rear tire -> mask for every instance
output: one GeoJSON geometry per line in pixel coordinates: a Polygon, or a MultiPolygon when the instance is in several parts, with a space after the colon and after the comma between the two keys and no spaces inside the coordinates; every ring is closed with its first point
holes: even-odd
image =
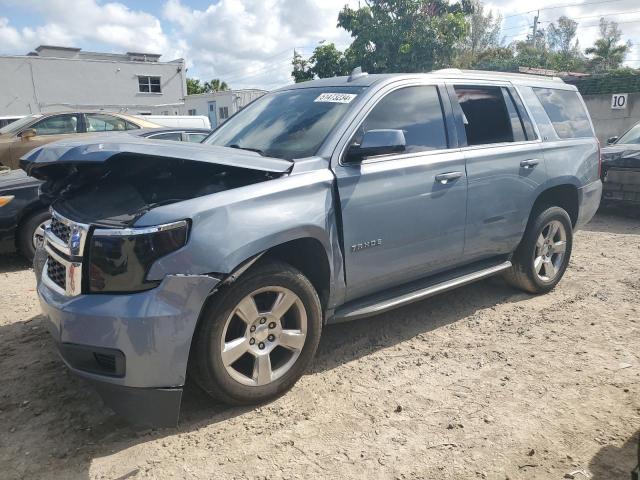
{"type": "Polygon", "coordinates": [[[555,287],[561,279],[568,265],[571,256],[573,235],[572,224],[568,213],[562,208],[555,206],[539,208],[529,223],[522,240],[512,257],[512,267],[504,273],[504,278],[509,284],[524,291],[535,294],[547,293],[555,287]]]}
{"type": "Polygon", "coordinates": [[[269,262],[249,270],[230,286],[219,291],[205,309],[193,343],[190,373],[198,385],[213,397],[226,403],[238,405],[260,403],[278,396],[292,387],[311,363],[320,339],[322,323],[322,312],[319,298],[311,283],[301,272],[289,265],[281,262],[269,262]]]}
{"type": "Polygon", "coordinates": [[[42,241],[44,233],[43,227],[50,219],[50,214],[48,210],[33,213],[23,221],[18,230],[16,239],[18,251],[22,255],[28,260],[32,262],[35,254],[37,241],[42,241]]]}

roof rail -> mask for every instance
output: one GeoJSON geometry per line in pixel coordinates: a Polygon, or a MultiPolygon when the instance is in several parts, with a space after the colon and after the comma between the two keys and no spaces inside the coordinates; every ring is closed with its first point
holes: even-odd
{"type": "Polygon", "coordinates": [[[476,70],[464,70],[456,68],[447,68],[434,71],[431,73],[442,74],[454,74],[481,77],[489,77],[494,78],[498,77],[518,79],[518,78],[522,79],[526,78],[531,79],[535,79],[541,81],[548,81],[563,82],[562,78],[555,76],[551,77],[547,76],[523,73],[476,70]]]}

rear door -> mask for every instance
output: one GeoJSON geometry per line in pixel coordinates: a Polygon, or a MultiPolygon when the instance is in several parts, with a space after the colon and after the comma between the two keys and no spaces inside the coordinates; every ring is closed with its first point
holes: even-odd
{"type": "Polygon", "coordinates": [[[465,237],[464,259],[468,262],[511,252],[515,249],[523,235],[538,186],[545,182],[547,175],[539,138],[516,90],[508,84],[454,82],[448,86],[451,98],[459,119],[460,133],[468,177],[467,222],[465,237]]]}
{"type": "Polygon", "coordinates": [[[342,149],[343,154],[351,143],[358,143],[366,131],[377,129],[398,129],[403,130],[407,145],[405,153],[370,157],[357,164],[339,162],[334,166],[337,182],[341,208],[347,290],[346,301],[443,270],[460,261],[463,250],[466,207],[466,179],[464,161],[459,151],[449,148],[451,132],[447,131],[444,112],[450,112],[450,105],[445,90],[435,85],[411,85],[390,88],[366,106],[356,121],[356,125],[342,149]],[[449,174],[446,180],[441,174],[449,174]]]}

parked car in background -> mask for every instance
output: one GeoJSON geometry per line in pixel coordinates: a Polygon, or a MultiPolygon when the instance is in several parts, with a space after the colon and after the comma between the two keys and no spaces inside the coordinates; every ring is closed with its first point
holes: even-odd
{"type": "Polygon", "coordinates": [[[603,183],[603,205],[612,204],[617,204],[640,208],[640,121],[619,137],[613,137],[608,140],[608,146],[602,149],[602,170],[601,174],[603,183]]]}
{"type": "MultiPolygon", "coordinates": [[[[50,219],[49,206],[49,200],[39,198],[38,191],[42,182],[32,177],[27,176],[23,170],[17,169],[8,171],[0,172],[0,253],[6,253],[16,250],[29,260],[33,258],[36,245],[43,239],[43,229],[50,219]]],[[[118,135],[130,135],[159,140],[171,140],[198,143],[209,134],[211,130],[192,128],[186,129],[169,128],[135,129],[118,135]]]]}
{"type": "Polygon", "coordinates": [[[193,128],[200,128],[211,129],[211,124],[209,118],[206,116],[192,116],[188,115],[184,116],[172,115],[139,115],[138,117],[162,126],[170,127],[193,128]]]}
{"type": "Polygon", "coordinates": [[[569,264],[574,232],[592,218],[600,203],[599,148],[587,110],[576,88],[559,80],[511,74],[449,70],[427,74],[352,75],[298,83],[262,96],[216,129],[202,144],[146,142],[126,136],[104,140],[78,140],[34,150],[20,162],[29,174],[46,181],[41,192],[54,198],[52,223],[34,260],[38,293],[47,325],[67,365],[75,373],[92,380],[107,404],[137,424],[176,425],[187,372],[211,396],[231,404],[252,404],[272,399],[291,388],[312,361],[325,324],[371,316],[500,273],[511,285],[533,294],[547,293],[557,285],[569,264]]]}
{"type": "Polygon", "coordinates": [[[127,131],[142,128],[154,128],[160,126],[144,119],[127,115],[101,112],[64,112],[60,113],[34,114],[24,117],[11,123],[0,129],[0,165],[14,169],[18,168],[19,159],[30,150],[47,143],[76,136],[102,132],[127,131]]]}
{"type": "Polygon", "coordinates": [[[18,115],[20,116],[0,116],[0,128],[2,128],[11,123],[24,117],[23,115],[18,115]]]}

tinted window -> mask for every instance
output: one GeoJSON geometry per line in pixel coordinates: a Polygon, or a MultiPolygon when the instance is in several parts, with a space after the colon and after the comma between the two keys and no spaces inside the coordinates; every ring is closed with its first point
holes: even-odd
{"type": "Polygon", "coordinates": [[[381,129],[395,129],[404,131],[406,146],[406,152],[415,152],[447,148],[447,139],[443,115],[437,88],[433,86],[417,86],[403,88],[392,92],[385,96],[373,109],[366,118],[354,138],[353,143],[359,144],[367,131],[381,129]]]}
{"type": "Polygon", "coordinates": [[[513,141],[524,141],[527,139],[525,133],[524,127],[515,105],[512,98],[510,94],[506,88],[501,88],[507,110],[510,120],[513,137],[513,141]]]}
{"type": "Polygon", "coordinates": [[[205,141],[210,144],[261,151],[264,155],[288,159],[302,158],[314,155],[332,130],[355,101],[362,88],[358,87],[327,87],[325,88],[299,88],[266,94],[255,101],[233,116],[223,124],[205,141]]]}
{"type": "Polygon", "coordinates": [[[35,129],[37,135],[47,135],[66,134],[77,133],[78,129],[78,114],[69,114],[67,115],[59,115],[46,118],[38,122],[31,127],[35,129]]]}
{"type": "Polygon", "coordinates": [[[507,108],[501,87],[483,86],[455,86],[454,89],[463,112],[466,136],[468,145],[478,145],[495,143],[514,142],[514,136],[512,128],[512,119],[507,108]]]}
{"type": "Polygon", "coordinates": [[[169,140],[181,141],[182,140],[181,135],[179,132],[170,132],[168,133],[164,133],[153,135],[148,136],[148,138],[154,139],[169,140]]]}
{"type": "Polygon", "coordinates": [[[127,129],[127,122],[120,118],[109,115],[101,114],[86,114],[86,128],[87,132],[123,131],[127,129]]]}
{"type": "Polygon", "coordinates": [[[553,125],[557,135],[561,138],[590,137],[594,135],[592,131],[588,116],[578,96],[577,92],[568,90],[564,90],[543,88],[533,88],[534,93],[536,94],[553,125]]]}
{"type": "Polygon", "coordinates": [[[640,123],[634,126],[618,139],[615,143],[618,144],[640,144],[640,123]]]}

